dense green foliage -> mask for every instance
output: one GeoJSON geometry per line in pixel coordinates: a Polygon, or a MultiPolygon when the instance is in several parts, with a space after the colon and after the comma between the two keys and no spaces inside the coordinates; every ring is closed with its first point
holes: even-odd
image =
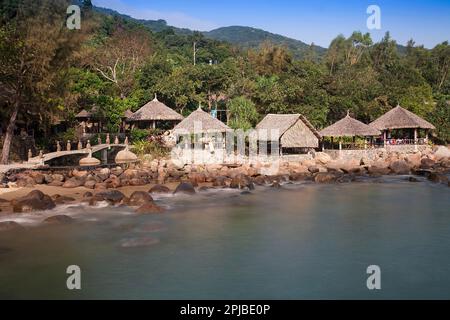
{"type": "Polygon", "coordinates": [[[19,112],[18,119],[26,123],[37,122],[44,133],[48,133],[55,116],[71,122],[77,112],[97,106],[108,121],[107,126],[112,133],[118,130],[123,112],[128,109],[135,111],[157,94],[159,100],[186,116],[200,104],[209,111],[219,106],[228,106],[227,117],[233,128],[247,128],[256,124],[266,113],[302,113],[317,127],[321,128],[342,118],[348,112],[365,122],[372,121],[398,103],[437,125],[436,135],[440,141],[449,141],[450,59],[450,44],[444,42],[431,49],[416,45],[411,40],[403,53],[399,55],[397,43],[388,34],[378,43],[373,43],[369,35],[356,32],[348,38],[337,36],[326,51],[318,55],[315,49],[310,47],[299,60],[288,43],[266,42],[257,48],[241,49],[229,43],[211,39],[198,32],[185,32],[168,28],[160,21],[159,32],[151,31],[148,23],[83,8],[83,29],[67,31],[64,27],[65,17],[56,15],[53,2],[65,3],[57,0],[10,0],[2,2],[0,9],[0,94],[6,98],[1,101],[0,121],[4,129],[10,121],[13,107],[16,103],[29,112],[19,112]],[[21,9],[19,4],[25,2],[32,3],[39,11],[21,9]],[[28,77],[23,77],[17,72],[24,62],[28,77]],[[194,61],[194,42],[196,48],[194,61]]]}

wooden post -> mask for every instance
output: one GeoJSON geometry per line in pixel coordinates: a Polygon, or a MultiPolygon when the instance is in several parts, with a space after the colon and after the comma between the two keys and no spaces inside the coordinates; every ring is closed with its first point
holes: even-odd
{"type": "Polygon", "coordinates": [[[156,129],[156,120],[153,120],[153,129],[156,129]]]}
{"type": "Polygon", "coordinates": [[[425,144],[428,144],[428,138],[429,132],[427,128],[425,131],[425,136],[424,140],[425,144]]]}
{"type": "Polygon", "coordinates": [[[386,140],[387,136],[386,131],[385,129],[383,132],[383,144],[385,148],[386,146],[386,140]]]}
{"type": "Polygon", "coordinates": [[[417,145],[418,143],[418,130],[416,127],[414,130],[414,146],[415,144],[414,150],[417,151],[418,149],[417,145]]]}
{"type": "Polygon", "coordinates": [[[102,163],[105,164],[106,164],[108,159],[107,158],[107,149],[105,149],[107,148],[103,149],[101,154],[102,158],[102,163]]]}

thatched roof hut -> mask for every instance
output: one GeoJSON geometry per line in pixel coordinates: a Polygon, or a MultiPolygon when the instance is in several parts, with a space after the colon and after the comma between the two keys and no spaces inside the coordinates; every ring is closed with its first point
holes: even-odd
{"type": "Polygon", "coordinates": [[[143,106],[138,110],[127,118],[127,121],[131,122],[150,121],[157,121],[161,120],[166,121],[181,121],[184,117],[178,113],[161,102],[159,102],[156,97],[154,99],[143,106]]]}
{"type": "Polygon", "coordinates": [[[133,112],[129,109],[127,109],[124,113],[123,118],[127,119],[133,115],[133,112]]]}
{"type": "Polygon", "coordinates": [[[213,117],[208,113],[203,111],[199,105],[198,109],[193,112],[176,126],[175,125],[174,132],[176,134],[195,133],[194,129],[196,130],[201,129],[201,132],[224,132],[232,130],[225,124],[219,120],[213,117]]]}
{"type": "Polygon", "coordinates": [[[340,137],[371,136],[378,136],[382,133],[377,129],[361,122],[351,117],[348,113],[347,116],[332,125],[327,127],[320,131],[320,135],[325,137],[340,137]]]}
{"type": "Polygon", "coordinates": [[[85,119],[92,118],[96,117],[96,113],[98,112],[98,108],[99,107],[95,106],[93,107],[92,107],[91,111],[87,111],[84,109],[80,111],[76,116],[75,114],[75,118],[80,119],[85,119]]]}
{"type": "Polygon", "coordinates": [[[411,112],[405,109],[398,105],[398,106],[392,109],[371,123],[370,122],[370,126],[379,130],[405,129],[435,129],[435,127],[430,123],[411,112]]]}
{"type": "Polygon", "coordinates": [[[299,114],[268,114],[256,127],[260,136],[259,140],[264,140],[269,141],[273,139],[271,136],[271,130],[278,130],[278,138],[282,148],[317,148],[319,144],[319,140],[321,137],[319,133],[305,117],[299,114]],[[262,131],[266,131],[264,135],[262,135],[262,131]],[[260,135],[268,137],[265,139],[260,135]]]}

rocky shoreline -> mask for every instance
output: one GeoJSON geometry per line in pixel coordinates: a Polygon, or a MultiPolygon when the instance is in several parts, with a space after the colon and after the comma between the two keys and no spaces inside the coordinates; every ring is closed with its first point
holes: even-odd
{"type": "MultiPolygon", "coordinates": [[[[103,200],[112,205],[125,205],[131,207],[139,214],[152,214],[165,212],[153,200],[152,194],[163,193],[182,193],[191,195],[212,188],[230,188],[248,191],[255,189],[255,185],[279,188],[284,183],[290,182],[307,181],[318,183],[346,183],[354,181],[359,177],[379,177],[384,175],[416,175],[426,176],[430,181],[450,186],[449,178],[445,175],[450,171],[450,150],[446,147],[439,147],[433,150],[408,154],[391,153],[376,160],[354,159],[350,161],[332,160],[326,153],[318,152],[313,159],[299,162],[281,162],[277,173],[273,175],[264,175],[265,164],[245,164],[237,166],[217,165],[186,165],[182,168],[177,167],[168,159],[155,160],[127,168],[118,167],[112,168],[99,168],[88,170],[73,169],[69,170],[27,170],[20,172],[8,172],[1,177],[4,186],[35,189],[27,194],[8,200],[0,198],[0,215],[17,214],[50,210],[61,204],[84,202],[92,206],[103,200]],[[52,187],[61,192],[48,195],[38,189],[45,187],[52,187]],[[139,188],[127,196],[118,189],[139,188]],[[79,196],[72,197],[70,190],[84,190],[77,193],[79,196]]],[[[53,216],[44,220],[45,223],[71,223],[71,218],[67,216],[53,216]]],[[[12,221],[0,222],[0,231],[20,228],[20,225],[12,221]]],[[[409,181],[414,182],[418,180],[413,176],[409,176],[409,181]]]]}

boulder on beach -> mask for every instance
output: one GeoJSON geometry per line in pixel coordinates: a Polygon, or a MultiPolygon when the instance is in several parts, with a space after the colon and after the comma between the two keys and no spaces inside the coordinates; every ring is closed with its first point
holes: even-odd
{"type": "Polygon", "coordinates": [[[450,157],[450,150],[448,147],[444,146],[438,146],[434,153],[434,157],[439,161],[445,159],[449,159],[450,157]]]}
{"type": "Polygon", "coordinates": [[[429,158],[422,158],[420,162],[420,169],[431,169],[436,163],[435,161],[429,158]]]}
{"type": "Polygon", "coordinates": [[[24,229],[24,227],[18,223],[14,221],[3,221],[1,222],[0,223],[0,232],[5,231],[17,230],[24,229]]]}
{"type": "Polygon", "coordinates": [[[449,182],[448,178],[444,174],[440,174],[432,172],[428,175],[428,180],[429,180],[435,183],[442,183],[447,184],[449,182]]]}
{"type": "Polygon", "coordinates": [[[65,183],[61,186],[65,188],[74,188],[82,186],[85,182],[84,183],[84,179],[73,177],[64,182],[65,183]]]}
{"type": "Polygon", "coordinates": [[[230,187],[236,189],[243,189],[247,188],[251,190],[252,190],[255,188],[251,178],[248,176],[243,174],[239,174],[233,178],[231,182],[230,187]]]}
{"type": "Polygon", "coordinates": [[[161,194],[170,193],[171,191],[168,187],[160,184],[157,184],[151,188],[148,192],[152,194],[161,194]]]}
{"type": "Polygon", "coordinates": [[[314,158],[316,161],[322,164],[326,164],[332,160],[331,156],[326,153],[322,152],[316,152],[314,158]]]}
{"type": "Polygon", "coordinates": [[[94,180],[87,180],[84,185],[84,187],[88,188],[89,189],[94,189],[96,185],[96,181],[94,180]]]}
{"type": "Polygon", "coordinates": [[[185,194],[195,194],[196,192],[193,186],[190,182],[183,182],[178,185],[173,193],[176,194],[180,194],[178,193],[185,194]]]}
{"type": "Polygon", "coordinates": [[[69,216],[65,215],[56,215],[47,218],[43,220],[44,223],[53,224],[68,224],[73,222],[75,220],[69,216]]]}
{"type": "Polygon", "coordinates": [[[135,210],[136,213],[143,214],[147,214],[160,213],[164,211],[164,209],[158,206],[153,202],[147,202],[135,210]]]}
{"type": "Polygon", "coordinates": [[[398,174],[409,174],[411,169],[407,162],[403,160],[399,160],[391,163],[389,167],[393,173],[398,174]]]}
{"type": "Polygon", "coordinates": [[[136,191],[132,193],[127,202],[128,205],[131,206],[141,206],[149,202],[153,202],[153,199],[148,192],[142,191],[136,191]]]}
{"type": "Polygon", "coordinates": [[[54,199],[55,204],[64,204],[66,203],[75,201],[75,198],[74,198],[67,196],[62,196],[58,194],[54,195],[52,197],[53,201],[54,199]]]}
{"type": "Polygon", "coordinates": [[[38,190],[33,190],[25,196],[12,201],[13,208],[13,212],[17,212],[18,213],[36,211],[49,210],[54,208],[55,204],[51,197],[38,190]]]}
{"type": "Polygon", "coordinates": [[[317,183],[331,183],[336,182],[336,181],[340,175],[337,174],[333,172],[328,172],[326,173],[317,173],[314,178],[314,181],[317,183]]]}
{"type": "Polygon", "coordinates": [[[121,202],[125,197],[123,193],[117,190],[106,190],[108,191],[104,191],[98,192],[94,195],[93,200],[98,201],[106,201],[111,204],[117,204],[121,202]]]}

